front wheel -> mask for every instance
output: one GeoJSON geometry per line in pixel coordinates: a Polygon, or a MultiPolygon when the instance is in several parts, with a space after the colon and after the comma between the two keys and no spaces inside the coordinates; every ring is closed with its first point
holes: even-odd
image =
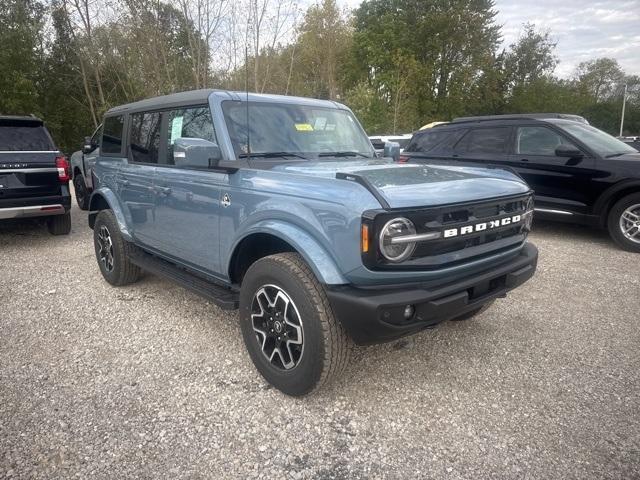
{"type": "Polygon", "coordinates": [[[633,252],[640,253],[640,193],[626,196],[615,204],[609,213],[608,220],[608,229],[611,236],[616,243],[625,250],[633,252]]]}
{"type": "Polygon", "coordinates": [[[244,277],[240,295],[240,318],[243,337],[247,349],[256,368],[267,381],[287,395],[298,396],[309,394],[343,371],[349,361],[350,341],[344,329],[334,316],[323,286],[300,256],[294,253],[282,253],[262,258],[251,266],[244,277]]]}

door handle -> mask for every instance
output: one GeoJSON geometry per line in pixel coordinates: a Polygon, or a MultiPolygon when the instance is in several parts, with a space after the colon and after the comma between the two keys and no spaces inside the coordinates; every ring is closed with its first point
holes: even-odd
{"type": "Polygon", "coordinates": [[[171,193],[171,188],[169,187],[157,187],[157,191],[161,194],[166,195],[170,195],[171,193]]]}
{"type": "Polygon", "coordinates": [[[530,161],[526,158],[523,158],[519,161],[523,162],[527,162],[530,161]]]}

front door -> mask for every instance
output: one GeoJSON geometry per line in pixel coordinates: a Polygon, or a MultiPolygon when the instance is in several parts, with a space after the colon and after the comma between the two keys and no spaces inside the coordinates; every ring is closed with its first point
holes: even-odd
{"type": "Polygon", "coordinates": [[[555,152],[557,147],[561,145],[575,146],[571,141],[558,132],[546,126],[534,125],[526,126],[517,126],[514,141],[514,147],[511,165],[527,182],[535,192],[536,202],[536,207],[564,211],[583,213],[588,214],[590,201],[588,197],[589,185],[595,173],[594,166],[594,159],[585,152],[582,158],[570,158],[557,156],[555,152]]]}
{"type": "Polygon", "coordinates": [[[216,138],[209,105],[177,108],[164,113],[162,141],[165,147],[166,159],[159,165],[154,186],[156,192],[155,203],[155,223],[162,234],[158,236],[159,250],[164,254],[191,267],[214,275],[220,273],[219,238],[219,216],[221,189],[223,185],[228,185],[228,174],[202,169],[193,169],[174,165],[173,146],[177,138],[200,138],[214,142],[216,138]]]}

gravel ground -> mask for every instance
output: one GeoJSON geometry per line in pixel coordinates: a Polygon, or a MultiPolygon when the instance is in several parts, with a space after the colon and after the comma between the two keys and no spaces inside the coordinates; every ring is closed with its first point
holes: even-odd
{"type": "Polygon", "coordinates": [[[640,279],[638,273],[640,256],[619,251],[603,232],[557,224],[537,224],[531,238],[541,250],[539,269],[534,279],[473,321],[444,324],[400,342],[357,350],[353,364],[341,379],[308,399],[291,399],[270,388],[258,375],[245,352],[235,313],[228,313],[176,286],[150,275],[135,285],[114,290],[99,276],[85,214],[74,207],[72,235],[52,238],[44,227],[27,221],[0,227],[0,478],[15,478],[338,478],[640,478],[640,279]]]}

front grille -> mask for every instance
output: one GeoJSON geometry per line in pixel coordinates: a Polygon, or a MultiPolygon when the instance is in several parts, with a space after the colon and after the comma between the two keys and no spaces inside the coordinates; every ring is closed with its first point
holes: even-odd
{"type": "Polygon", "coordinates": [[[406,217],[414,223],[418,234],[441,232],[440,238],[418,242],[411,258],[401,263],[389,263],[380,253],[376,244],[376,249],[367,255],[363,255],[363,260],[369,268],[380,269],[424,269],[441,268],[457,262],[467,261],[494,253],[524,240],[528,230],[528,216],[533,209],[532,194],[474,203],[430,208],[401,212],[385,212],[374,217],[372,227],[374,232],[380,232],[385,223],[391,219],[399,216],[406,217]],[[491,222],[514,218],[519,215],[522,219],[518,223],[490,227],[491,222]],[[444,236],[446,231],[452,236],[444,236]],[[484,229],[476,230],[484,225],[484,229]],[[475,231],[469,232],[470,227],[475,231]]]}

